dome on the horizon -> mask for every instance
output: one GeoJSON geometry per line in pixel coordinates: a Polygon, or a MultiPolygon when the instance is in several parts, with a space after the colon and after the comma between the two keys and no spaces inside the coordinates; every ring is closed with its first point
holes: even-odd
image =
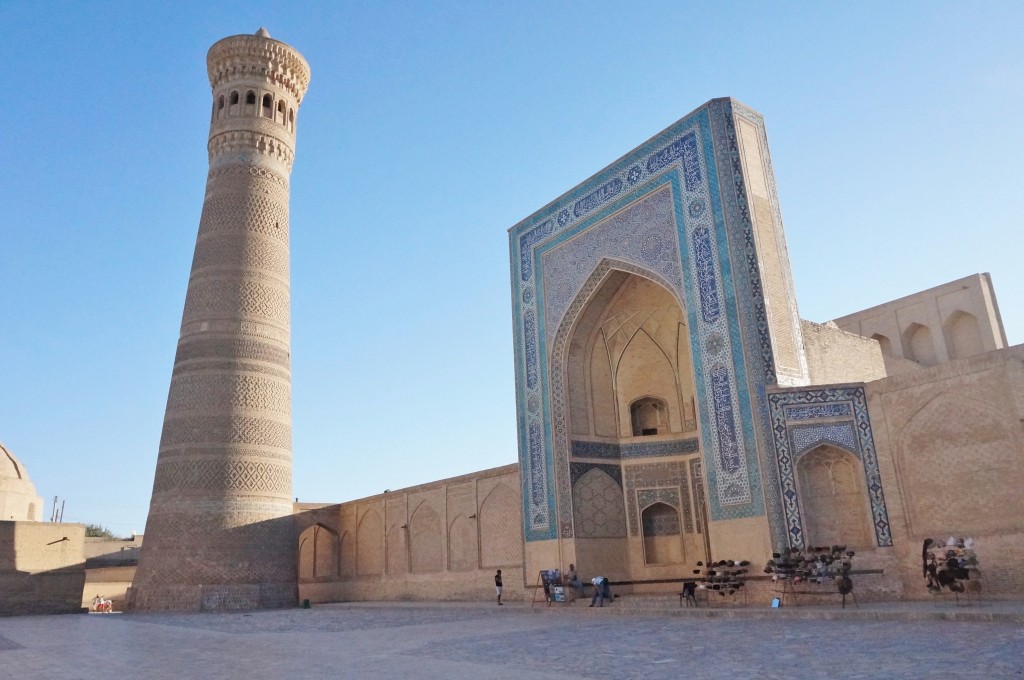
{"type": "Polygon", "coordinates": [[[0,520],[7,521],[41,521],[43,502],[41,497],[37,495],[36,490],[23,465],[6,446],[0,443],[0,520]]]}

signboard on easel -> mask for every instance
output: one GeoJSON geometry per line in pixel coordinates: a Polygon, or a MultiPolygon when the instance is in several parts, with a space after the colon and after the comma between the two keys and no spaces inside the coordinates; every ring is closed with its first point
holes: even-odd
{"type": "Polygon", "coordinates": [[[560,570],[556,569],[550,569],[548,570],[540,570],[538,574],[537,586],[534,592],[534,597],[531,606],[537,602],[542,591],[545,600],[550,607],[551,602],[565,603],[567,600],[560,570]]]}

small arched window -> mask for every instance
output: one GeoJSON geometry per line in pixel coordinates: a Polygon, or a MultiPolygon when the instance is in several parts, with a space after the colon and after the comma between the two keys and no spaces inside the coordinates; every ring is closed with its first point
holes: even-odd
{"type": "Polygon", "coordinates": [[[233,91],[230,96],[230,104],[233,105],[237,105],[239,102],[239,94],[237,91],[233,91]]]}
{"type": "Polygon", "coordinates": [[[246,95],[246,105],[255,105],[256,101],[256,97],[255,92],[250,90],[246,95]]]}
{"type": "Polygon", "coordinates": [[[225,100],[223,95],[222,94],[219,98],[218,102],[218,106],[217,110],[219,111],[223,109],[225,105],[225,100]]]}
{"type": "Polygon", "coordinates": [[[262,113],[263,117],[272,118],[273,114],[273,97],[269,94],[265,94],[262,99],[262,113]]]}
{"type": "Polygon", "coordinates": [[[286,114],[287,108],[284,101],[282,100],[278,102],[277,110],[277,114],[276,120],[282,124],[286,124],[286,114]]]}
{"type": "Polygon", "coordinates": [[[289,120],[288,125],[290,129],[294,131],[295,117],[294,113],[294,109],[289,109],[289,120]]]}
{"type": "Polygon", "coordinates": [[[654,397],[644,397],[633,402],[630,406],[631,423],[633,436],[649,436],[669,432],[667,401],[654,397]]]}

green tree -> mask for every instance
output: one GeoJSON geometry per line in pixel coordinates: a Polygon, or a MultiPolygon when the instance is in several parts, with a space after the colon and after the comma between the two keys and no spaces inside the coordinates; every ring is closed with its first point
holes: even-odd
{"type": "Polygon", "coordinates": [[[94,537],[110,539],[119,539],[109,529],[101,525],[95,524],[87,524],[85,532],[86,537],[94,537]]]}

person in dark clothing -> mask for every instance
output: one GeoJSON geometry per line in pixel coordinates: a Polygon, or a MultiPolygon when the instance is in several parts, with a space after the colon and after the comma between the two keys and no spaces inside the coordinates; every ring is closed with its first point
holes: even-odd
{"type": "Polygon", "coordinates": [[[496,573],[494,578],[497,597],[497,605],[503,605],[501,600],[503,588],[502,573],[499,568],[496,573]]]}
{"type": "Polygon", "coordinates": [[[590,581],[594,587],[594,593],[590,606],[592,607],[597,603],[599,607],[603,607],[605,598],[611,603],[613,598],[610,588],[610,584],[607,578],[603,576],[597,576],[590,581]]]}

